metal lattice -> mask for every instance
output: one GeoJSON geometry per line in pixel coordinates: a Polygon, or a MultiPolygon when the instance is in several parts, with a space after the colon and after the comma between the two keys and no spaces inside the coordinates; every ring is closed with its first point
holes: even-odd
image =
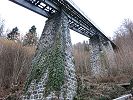
{"type": "Polygon", "coordinates": [[[56,13],[61,11],[62,9],[66,15],[67,13],[67,15],[69,19],[69,23],[70,29],[71,29],[79,33],[88,37],[91,37],[95,35],[99,35],[101,37],[105,40],[110,41],[114,48],[116,46],[113,42],[106,37],[101,30],[94,25],[91,21],[71,0],[9,0],[20,5],[41,15],[48,18],[52,16],[56,13]]]}

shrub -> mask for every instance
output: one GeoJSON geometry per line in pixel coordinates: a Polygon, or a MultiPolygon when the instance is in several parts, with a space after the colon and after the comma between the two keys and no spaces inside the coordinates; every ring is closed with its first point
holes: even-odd
{"type": "Polygon", "coordinates": [[[20,44],[16,43],[13,41],[5,39],[0,39],[0,91],[1,89],[0,93],[0,97],[7,95],[10,93],[14,93],[16,91],[22,90],[23,84],[25,82],[27,74],[30,68],[31,61],[34,54],[35,48],[33,47],[24,47],[20,44]]]}

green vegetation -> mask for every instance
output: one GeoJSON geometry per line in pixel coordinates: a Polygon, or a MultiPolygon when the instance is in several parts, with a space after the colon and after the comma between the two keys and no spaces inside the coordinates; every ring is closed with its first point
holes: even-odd
{"type": "Polygon", "coordinates": [[[54,91],[59,92],[64,83],[64,73],[65,63],[64,48],[62,44],[61,38],[60,38],[62,34],[57,34],[55,40],[55,42],[51,50],[46,51],[41,54],[43,55],[38,54],[36,55],[40,55],[40,59],[36,59],[38,60],[32,63],[32,70],[29,77],[27,82],[26,83],[25,91],[27,91],[28,87],[30,84],[32,80],[36,79],[37,81],[38,82],[41,78],[44,73],[46,73],[46,70],[48,70],[48,84],[46,84],[46,89],[45,93],[46,95],[52,91],[54,91]],[[37,62],[39,63],[36,63],[37,62]]]}
{"type": "Polygon", "coordinates": [[[24,46],[32,46],[37,44],[37,37],[36,28],[34,24],[31,28],[30,30],[29,28],[29,32],[25,35],[23,43],[24,46]]]}
{"type": "Polygon", "coordinates": [[[19,40],[20,33],[17,32],[19,31],[17,27],[16,27],[14,28],[13,28],[11,32],[7,34],[7,39],[12,40],[19,40]]]}

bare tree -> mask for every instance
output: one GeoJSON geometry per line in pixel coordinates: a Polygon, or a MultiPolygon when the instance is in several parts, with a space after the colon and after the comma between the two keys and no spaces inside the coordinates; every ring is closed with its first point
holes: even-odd
{"type": "Polygon", "coordinates": [[[81,79],[83,84],[83,80],[86,76],[87,77],[91,75],[91,69],[89,59],[89,44],[88,43],[84,41],[83,43],[78,43],[74,45],[73,46],[73,52],[75,61],[76,71],[76,72],[79,78],[80,76],[81,79]]]}
{"type": "Polygon", "coordinates": [[[20,44],[13,41],[12,41],[5,39],[0,39],[0,98],[3,97],[8,96],[6,95],[12,94],[16,92],[17,94],[20,91],[22,91],[22,88],[26,79],[27,73],[28,73],[31,66],[29,65],[31,65],[31,61],[35,51],[35,47],[25,47],[20,44]]]}
{"type": "Polygon", "coordinates": [[[120,49],[117,49],[116,53],[117,65],[118,69],[121,74],[130,76],[133,75],[132,72],[133,74],[133,23],[130,19],[126,19],[117,31],[115,32],[116,34],[114,41],[119,48],[120,49]]]}
{"type": "Polygon", "coordinates": [[[5,27],[4,20],[0,18],[0,36],[2,36],[4,31],[4,25],[5,27]]]}

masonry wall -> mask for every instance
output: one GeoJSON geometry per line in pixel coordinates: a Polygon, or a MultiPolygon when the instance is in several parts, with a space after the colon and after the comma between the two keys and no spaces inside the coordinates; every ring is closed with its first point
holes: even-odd
{"type": "Polygon", "coordinates": [[[51,99],[58,100],[73,100],[73,98],[76,94],[76,90],[77,86],[75,71],[74,60],[72,53],[72,46],[71,41],[69,28],[68,23],[68,19],[65,15],[64,13],[60,13],[47,20],[43,31],[37,48],[35,56],[32,62],[32,68],[27,79],[24,90],[24,94],[22,97],[23,100],[53,100],[51,99]]]}
{"type": "Polygon", "coordinates": [[[106,59],[108,63],[108,74],[111,75],[115,75],[115,71],[116,73],[115,69],[116,71],[117,67],[115,59],[115,54],[112,46],[110,41],[106,41],[103,47],[103,51],[104,50],[106,55],[106,59]]]}
{"type": "Polygon", "coordinates": [[[105,40],[100,37],[97,35],[96,35],[90,38],[90,60],[91,66],[92,76],[97,77],[102,77],[107,76],[113,74],[112,71],[112,70],[116,65],[114,54],[113,48],[110,42],[110,41],[105,40]]]}
{"type": "Polygon", "coordinates": [[[90,43],[89,48],[90,46],[90,56],[91,70],[92,73],[90,74],[95,77],[99,77],[102,73],[102,68],[100,56],[101,52],[101,47],[99,46],[101,46],[99,37],[97,35],[92,37],[91,36],[89,43],[90,43]]]}

